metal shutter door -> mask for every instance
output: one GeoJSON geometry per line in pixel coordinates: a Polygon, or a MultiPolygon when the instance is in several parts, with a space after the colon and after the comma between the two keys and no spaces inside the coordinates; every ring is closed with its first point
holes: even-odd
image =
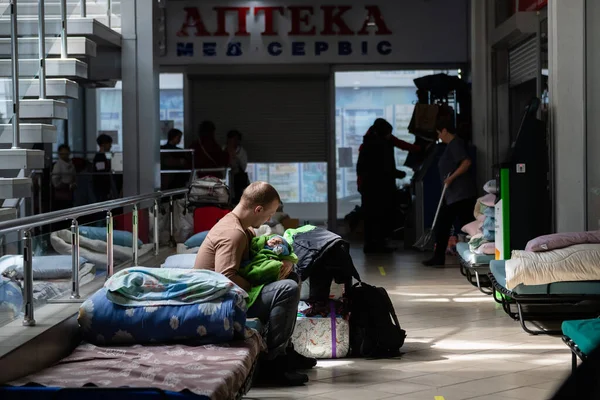
{"type": "Polygon", "coordinates": [[[533,36],[509,51],[509,74],[510,78],[509,83],[511,88],[522,83],[536,78],[540,71],[538,71],[538,63],[537,40],[537,36],[533,36]]]}
{"type": "Polygon", "coordinates": [[[202,120],[212,120],[217,128],[217,140],[224,145],[226,141],[226,133],[232,129],[239,130],[243,136],[243,146],[247,150],[250,162],[257,163],[318,162],[326,161],[329,85],[327,78],[303,77],[272,78],[268,77],[218,78],[196,77],[191,79],[191,108],[193,112],[193,125],[196,130],[202,120]]]}

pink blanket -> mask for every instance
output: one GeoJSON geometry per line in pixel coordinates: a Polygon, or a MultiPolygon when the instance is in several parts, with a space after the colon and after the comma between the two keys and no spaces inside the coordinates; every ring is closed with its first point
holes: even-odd
{"type": "Polygon", "coordinates": [[[587,232],[580,232],[558,233],[538,237],[528,242],[525,251],[536,252],[542,252],[566,248],[574,245],[585,244],[596,244],[600,243],[600,231],[591,231],[587,232]]]}

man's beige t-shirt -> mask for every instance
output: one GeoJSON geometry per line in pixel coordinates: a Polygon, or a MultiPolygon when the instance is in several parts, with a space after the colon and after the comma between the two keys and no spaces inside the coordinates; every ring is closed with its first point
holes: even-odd
{"type": "Polygon", "coordinates": [[[243,260],[249,260],[249,253],[250,243],[254,235],[250,230],[244,228],[237,216],[230,212],[218,222],[210,231],[204,241],[197,255],[194,268],[199,269],[207,269],[221,273],[246,291],[250,290],[251,284],[245,279],[238,275],[239,269],[243,260]]]}

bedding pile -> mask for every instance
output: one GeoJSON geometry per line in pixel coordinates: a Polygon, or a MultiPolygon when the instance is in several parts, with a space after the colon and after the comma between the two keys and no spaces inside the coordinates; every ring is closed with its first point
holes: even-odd
{"type": "MultiPolygon", "coordinates": [[[[119,346],[101,347],[85,343],[77,347],[74,352],[51,367],[10,383],[15,386],[21,386],[32,383],[50,387],[79,387],[93,385],[101,388],[138,387],[151,387],[177,393],[188,391],[198,396],[198,400],[219,399],[239,399],[248,389],[248,383],[259,354],[264,348],[264,343],[258,334],[254,332],[251,336],[242,341],[217,345],[190,346],[179,344],[156,346],[135,345],[126,347],[119,346]]],[[[55,393],[54,398],[63,397],[55,393]]]]}
{"type": "MultiPolygon", "coordinates": [[[[105,228],[95,228],[103,231],[104,235],[97,234],[87,237],[81,234],[79,238],[79,255],[95,265],[98,270],[106,270],[107,265],[106,252],[107,243],[106,242],[105,228]]],[[[128,240],[129,232],[115,230],[113,233],[113,259],[115,264],[119,264],[128,261],[132,260],[132,256],[131,239],[128,240]]],[[[53,249],[58,253],[62,255],[70,255],[72,250],[72,240],[70,230],[65,229],[52,233],[50,238],[53,249]]],[[[147,254],[153,250],[153,244],[143,244],[139,247],[138,256],[141,257],[147,254]]]]}
{"type": "Polygon", "coordinates": [[[511,259],[506,261],[505,265],[506,271],[506,286],[510,291],[520,284],[527,285],[545,285],[557,282],[592,281],[600,280],[600,243],[579,244],[544,252],[538,252],[514,250],[511,255],[511,259]]]}
{"type": "MultiPolygon", "coordinates": [[[[71,256],[66,256],[55,255],[51,256],[34,256],[32,259],[32,268],[34,285],[33,290],[34,301],[38,303],[53,299],[63,295],[72,289],[72,260],[71,256]]],[[[21,291],[24,276],[23,269],[23,255],[6,255],[0,258],[0,273],[4,279],[9,281],[21,291]]],[[[87,259],[80,257],[79,262],[79,283],[80,287],[85,285],[91,282],[95,279],[96,269],[94,264],[89,263],[87,259]]],[[[14,296],[11,290],[9,293],[0,293],[0,297],[5,296],[14,296]]],[[[0,290],[6,290],[10,287],[3,285],[0,290]]],[[[22,304],[21,298],[16,304],[22,304]]]]}
{"type": "Polygon", "coordinates": [[[113,344],[128,344],[165,343],[187,341],[197,344],[210,344],[228,342],[237,338],[242,339],[249,335],[245,327],[247,306],[246,302],[247,294],[224,276],[213,271],[170,268],[155,268],[133,267],[121,271],[111,277],[100,290],[82,304],[79,311],[78,320],[84,339],[91,343],[100,345],[113,344]]]}
{"type": "Polygon", "coordinates": [[[484,189],[487,194],[477,200],[474,211],[475,220],[462,228],[463,232],[467,233],[469,240],[469,248],[473,253],[478,254],[493,255],[495,252],[495,216],[496,188],[494,180],[484,184],[484,189]]]}

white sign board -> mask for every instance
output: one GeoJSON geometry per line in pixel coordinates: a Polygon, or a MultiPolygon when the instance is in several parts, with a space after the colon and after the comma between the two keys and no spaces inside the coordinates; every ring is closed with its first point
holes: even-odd
{"type": "Polygon", "coordinates": [[[294,2],[276,2],[256,1],[250,2],[224,1],[211,3],[188,0],[167,2],[166,55],[159,59],[160,65],[213,64],[333,63],[457,63],[468,62],[467,0],[432,0],[426,1],[400,0],[377,3],[364,0],[345,1],[335,0],[325,3],[309,0],[294,2]]]}

